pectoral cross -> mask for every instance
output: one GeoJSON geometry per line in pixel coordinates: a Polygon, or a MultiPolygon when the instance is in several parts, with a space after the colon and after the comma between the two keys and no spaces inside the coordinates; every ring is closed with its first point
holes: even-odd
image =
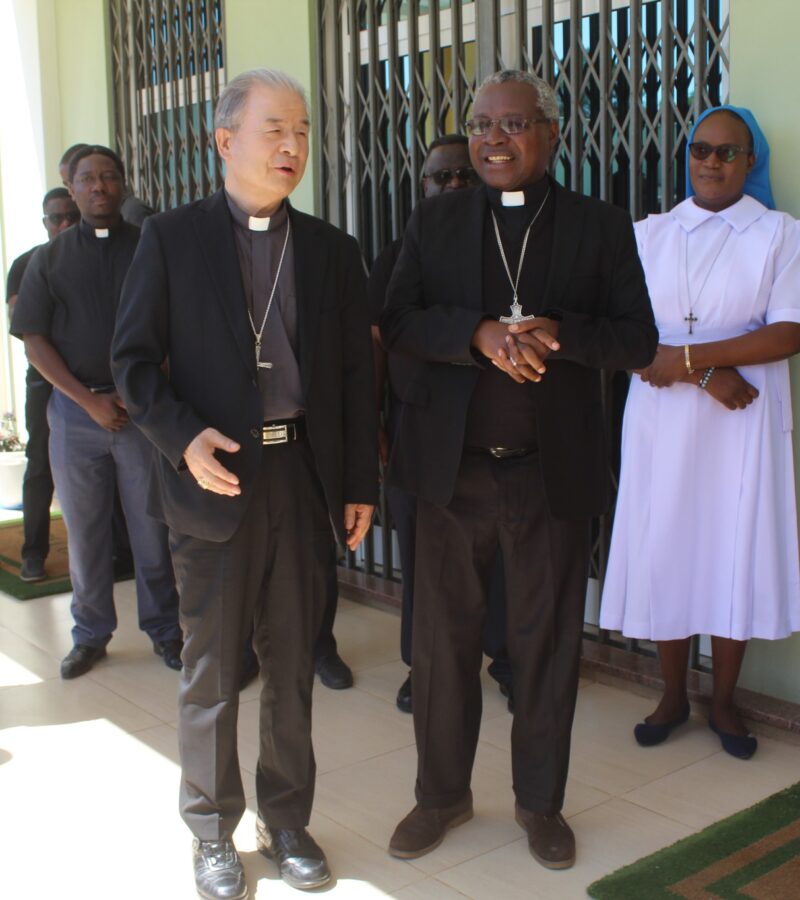
{"type": "Polygon", "coordinates": [[[499,322],[506,324],[516,324],[536,318],[532,315],[526,316],[522,316],[522,307],[519,303],[516,294],[511,307],[511,316],[500,317],[499,322]]]}
{"type": "Polygon", "coordinates": [[[695,317],[691,309],[688,317],[684,317],[684,321],[688,322],[689,324],[688,334],[693,335],[693,324],[700,320],[695,317]]]}
{"type": "Polygon", "coordinates": [[[257,369],[271,369],[274,365],[270,362],[263,362],[260,360],[261,352],[261,340],[257,336],[255,344],[255,353],[257,369]]]}

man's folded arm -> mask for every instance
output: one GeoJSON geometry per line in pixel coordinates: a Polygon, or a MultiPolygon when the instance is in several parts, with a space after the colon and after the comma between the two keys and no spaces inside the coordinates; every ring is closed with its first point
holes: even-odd
{"type": "Polygon", "coordinates": [[[436,303],[425,305],[423,297],[421,246],[422,242],[422,217],[419,205],[412,215],[404,236],[403,246],[388,287],[386,305],[380,319],[381,338],[386,349],[433,362],[478,365],[471,349],[471,340],[476,329],[485,315],[483,310],[436,303]]]}
{"type": "Polygon", "coordinates": [[[658,341],[658,334],[630,220],[627,215],[621,215],[613,231],[615,235],[609,292],[608,315],[598,316],[562,309],[554,311],[560,319],[559,337],[560,350],[552,354],[552,359],[565,359],[588,367],[615,370],[641,368],[647,366],[654,357],[658,341]]]}
{"type": "Polygon", "coordinates": [[[163,248],[153,219],[147,219],[133,260],[122,291],[112,346],[112,371],[116,385],[131,418],[177,470],[181,465],[184,451],[194,438],[207,427],[190,406],[178,398],[162,368],[167,355],[169,331],[169,292],[163,248]]]}

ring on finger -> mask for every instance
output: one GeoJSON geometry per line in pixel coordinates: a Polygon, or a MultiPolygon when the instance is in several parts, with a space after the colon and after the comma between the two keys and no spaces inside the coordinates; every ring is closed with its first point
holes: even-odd
{"type": "Polygon", "coordinates": [[[205,477],[201,477],[198,481],[199,486],[203,489],[207,489],[208,485],[208,481],[205,477]]]}
{"type": "Polygon", "coordinates": [[[518,366],[518,362],[516,360],[513,356],[509,356],[509,358],[512,364],[515,368],[518,366]]]}

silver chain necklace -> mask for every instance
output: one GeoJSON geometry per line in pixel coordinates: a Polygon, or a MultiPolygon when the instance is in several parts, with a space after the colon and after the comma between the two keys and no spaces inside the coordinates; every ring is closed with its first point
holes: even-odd
{"type": "Polygon", "coordinates": [[[525,232],[515,281],[512,278],[494,210],[491,210],[497,244],[506,273],[513,292],[513,299],[511,307],[511,316],[500,317],[499,322],[506,324],[514,324],[536,318],[532,315],[522,316],[522,307],[518,300],[518,289],[528,241],[532,229],[543,209],[550,195],[550,187],[547,192],[541,204],[525,232]]]}
{"type": "Polygon", "coordinates": [[[700,320],[693,313],[694,302],[698,301],[719,258],[733,230],[729,225],[729,229],[712,260],[710,265],[706,272],[699,289],[696,293],[693,301],[690,287],[689,264],[689,233],[685,234],[684,253],[684,267],[686,283],[686,289],[689,306],[689,315],[684,317],[684,321],[688,323],[688,334],[693,336],[693,325],[700,320]]]}
{"type": "Polygon", "coordinates": [[[291,226],[291,220],[287,217],[287,224],[286,233],[274,281],[267,305],[261,324],[260,329],[256,331],[252,313],[248,307],[248,316],[250,324],[255,340],[255,353],[257,369],[271,369],[274,363],[268,362],[261,362],[260,358],[261,354],[262,337],[266,323],[276,291],[290,234],[291,226]]]}

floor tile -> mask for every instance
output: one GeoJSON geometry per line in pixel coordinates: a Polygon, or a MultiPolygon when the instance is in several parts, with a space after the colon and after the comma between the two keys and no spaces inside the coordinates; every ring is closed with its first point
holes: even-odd
{"type": "Polygon", "coordinates": [[[125,730],[134,732],[160,723],[154,716],[85,676],[69,681],[54,679],[36,684],[12,687],[0,688],[0,729],[24,725],[29,726],[59,725],[94,720],[106,720],[125,730]]]}
{"type": "Polygon", "coordinates": [[[0,687],[6,687],[39,683],[44,680],[60,677],[59,661],[53,656],[7,628],[0,628],[0,687]]]}
{"type": "MultiPolygon", "coordinates": [[[[750,806],[767,796],[793,784],[800,778],[800,751],[797,747],[760,737],[757,753],[749,760],[737,760],[721,750],[704,759],[625,794],[625,800],[661,814],[698,830],[712,823],[750,806]]],[[[719,739],[708,731],[708,737],[713,746],[719,748],[719,739]]]]}

